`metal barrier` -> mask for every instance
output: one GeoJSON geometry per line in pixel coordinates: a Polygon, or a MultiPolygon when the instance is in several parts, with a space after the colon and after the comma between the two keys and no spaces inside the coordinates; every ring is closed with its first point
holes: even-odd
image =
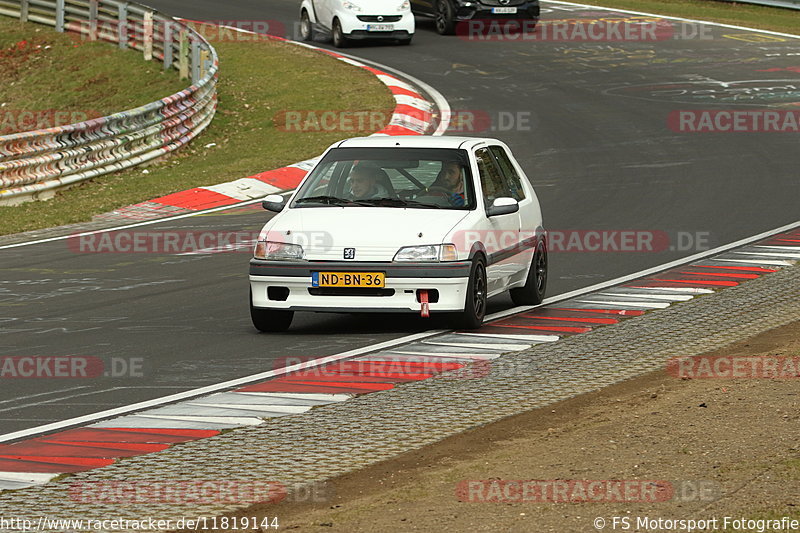
{"type": "Polygon", "coordinates": [[[59,32],[71,32],[88,41],[105,41],[142,52],[145,60],[158,59],[165,69],[176,68],[183,77],[191,76],[193,84],[185,90],[155,102],[127,111],[70,125],[0,136],[0,205],[11,205],[52,196],[55,191],[95,177],[135,166],[162,156],[188,143],[208,126],[215,114],[217,102],[218,55],[209,42],[189,26],[143,5],[113,0],[0,0],[0,14],[52,26],[59,32]]]}

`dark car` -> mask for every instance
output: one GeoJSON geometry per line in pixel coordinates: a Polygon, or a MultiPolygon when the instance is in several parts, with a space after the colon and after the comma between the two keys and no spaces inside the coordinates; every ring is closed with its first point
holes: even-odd
{"type": "Polygon", "coordinates": [[[513,20],[526,21],[524,25],[520,24],[519,28],[523,31],[531,31],[540,17],[540,7],[539,0],[411,0],[411,6],[414,14],[434,17],[437,32],[444,35],[449,34],[460,33],[468,31],[469,21],[478,21],[513,20]]]}

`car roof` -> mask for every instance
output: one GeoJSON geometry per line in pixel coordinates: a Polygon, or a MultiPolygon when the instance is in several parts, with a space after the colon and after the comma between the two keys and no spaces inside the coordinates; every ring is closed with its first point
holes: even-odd
{"type": "Polygon", "coordinates": [[[376,135],[368,137],[361,137],[344,140],[333,146],[337,148],[359,148],[363,147],[386,148],[397,147],[418,148],[468,149],[485,143],[502,144],[499,140],[489,138],[444,136],[430,136],[416,135],[396,136],[376,135]]]}

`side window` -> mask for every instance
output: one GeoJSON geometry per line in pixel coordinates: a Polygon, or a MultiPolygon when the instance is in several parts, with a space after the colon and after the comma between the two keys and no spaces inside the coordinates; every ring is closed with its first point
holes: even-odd
{"type": "Polygon", "coordinates": [[[498,146],[492,146],[490,149],[502,171],[510,188],[511,193],[511,197],[518,201],[521,201],[525,199],[525,192],[521,180],[508,157],[504,149],[498,146]]]}
{"type": "Polygon", "coordinates": [[[481,148],[475,152],[485,204],[490,205],[496,198],[511,196],[511,192],[508,188],[493,157],[487,148],[481,148]]]}

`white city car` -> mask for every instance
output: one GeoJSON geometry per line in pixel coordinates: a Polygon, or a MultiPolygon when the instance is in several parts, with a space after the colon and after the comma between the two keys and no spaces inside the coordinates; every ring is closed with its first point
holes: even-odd
{"type": "Polygon", "coordinates": [[[332,33],[333,43],[337,48],[347,46],[351,40],[376,39],[391,39],[401,44],[410,44],[415,30],[415,21],[411,9],[409,0],[302,0],[300,15],[300,33],[303,40],[313,40],[315,26],[332,33]]]}
{"type": "Polygon", "coordinates": [[[478,328],[485,317],[486,299],[509,289],[514,303],[534,305],[543,301],[547,277],[547,247],[540,206],[531,184],[505,144],[494,139],[420,136],[379,136],[341,141],[330,147],[288,200],[280,195],[267,196],[263,208],[278,213],[262,229],[250,264],[251,314],[254,326],[263,332],[287,330],[296,311],[379,312],[452,313],[455,327],[478,328]]]}

